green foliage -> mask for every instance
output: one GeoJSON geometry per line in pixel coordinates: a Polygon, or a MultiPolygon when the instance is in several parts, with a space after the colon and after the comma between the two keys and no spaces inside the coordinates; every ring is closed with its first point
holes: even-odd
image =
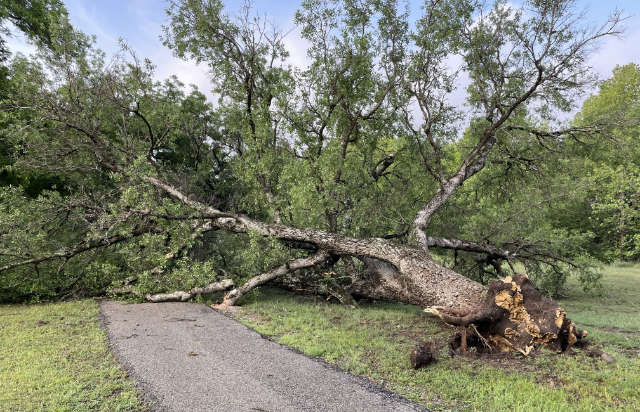
{"type": "MultiPolygon", "coordinates": [[[[20,64],[9,64],[10,51],[6,44],[6,36],[12,35],[5,23],[10,22],[30,40],[41,47],[52,51],[58,49],[62,40],[73,36],[76,42],[75,47],[83,47],[87,40],[84,36],[74,33],[69,24],[67,12],[62,2],[58,0],[37,0],[27,1],[5,0],[0,3],[0,103],[15,93],[19,84],[24,81],[24,61],[20,64]]],[[[12,139],[8,132],[17,119],[24,120],[29,119],[29,114],[16,112],[9,110],[3,110],[0,119],[0,186],[13,185],[21,185],[29,195],[35,197],[44,190],[50,190],[56,186],[60,191],[64,184],[64,178],[58,174],[31,170],[27,171],[13,166],[16,155],[20,150],[20,144],[12,139]]]]}
{"type": "MultiPolygon", "coordinates": [[[[158,213],[179,214],[192,212],[165,200],[136,179],[155,170],[147,161],[150,153],[157,155],[157,163],[179,176],[188,176],[194,188],[204,184],[210,188],[202,195],[225,203],[232,200],[230,180],[216,135],[203,132],[215,128],[216,118],[204,96],[197,91],[185,92],[182,84],[173,78],[161,83],[151,81],[151,63],[132,64],[123,60],[106,67],[101,51],[87,49],[84,54],[67,56],[68,60],[58,60],[55,53],[44,53],[38,62],[17,58],[13,63],[17,87],[12,98],[32,107],[40,107],[54,101],[70,109],[80,104],[91,120],[91,126],[85,130],[76,118],[46,117],[40,128],[23,127],[31,121],[31,114],[23,112],[10,119],[6,133],[10,136],[12,147],[20,147],[20,156],[16,156],[12,168],[28,174],[49,168],[57,170],[58,181],[65,179],[62,188],[53,185],[53,191],[33,190],[27,185],[2,187],[2,244],[0,250],[0,267],[9,261],[50,255],[54,258],[0,273],[0,300],[40,300],[72,294],[90,295],[101,293],[112,282],[168,265],[168,254],[177,254],[196,243],[191,237],[192,223],[187,219],[160,221],[153,217],[138,215],[142,209],[153,209],[158,213]],[[84,146],[80,141],[93,133],[105,135],[115,147],[84,146]],[[95,164],[96,158],[118,162],[127,159],[125,168],[117,172],[95,164]],[[126,114],[118,125],[110,120],[124,109],[126,114]],[[53,73],[50,78],[43,73],[42,63],[48,64],[53,73]],[[126,92],[109,95],[112,87],[126,92]],[[131,150],[125,158],[123,147],[131,150]],[[69,149],[79,143],[81,148],[69,149]],[[102,246],[110,246],[108,253],[102,246]]],[[[186,266],[175,271],[174,277],[188,272],[186,266]]],[[[164,283],[171,286],[179,282],[174,278],[164,283]]],[[[187,283],[196,282],[185,277],[187,283]]]]}
{"type": "MultiPolygon", "coordinates": [[[[1,196],[0,299],[43,299],[66,294],[96,294],[112,283],[136,275],[144,291],[186,289],[228,275],[239,281],[298,255],[279,240],[211,231],[202,215],[206,209],[188,206],[191,201],[260,220],[361,238],[389,236],[405,244],[417,213],[450,181],[466,181],[429,222],[428,233],[494,244],[509,249],[547,293],[558,295],[567,276],[578,276],[589,289],[598,279],[588,269],[593,259],[634,258],[638,252],[634,195],[627,187],[640,175],[620,161],[597,160],[594,154],[552,133],[543,139],[526,129],[549,130],[552,109],[569,110],[572,96],[589,85],[591,78],[583,68],[590,39],[571,20],[572,1],[530,2],[526,13],[498,0],[488,10],[471,0],[426,2],[424,15],[414,23],[396,1],[304,0],[295,18],[309,47],[310,66],[296,69],[288,65],[283,33],[273,30],[247,6],[238,17],[228,17],[220,0],[182,0],[169,3],[163,41],[177,56],[208,64],[217,101],[215,107],[197,90],[187,88],[174,77],[156,82],[153,63],[139,58],[124,44],[119,55],[109,59],[85,36],[71,29],[58,3],[40,1],[30,5],[50,10],[49,23],[18,26],[32,33],[40,52],[33,58],[16,57],[7,63],[11,73],[0,119],[1,196]],[[471,79],[467,99],[473,111],[466,132],[461,134],[462,110],[449,104],[458,76],[449,69],[450,58],[457,58],[471,79]],[[606,232],[622,220],[626,229],[621,254],[612,255],[606,232]],[[189,200],[177,201],[148,183],[156,178],[179,190],[189,200]],[[563,168],[579,170],[594,170],[575,191],[576,174],[563,173],[563,168]],[[575,154],[566,160],[559,150],[575,154]],[[549,30],[561,21],[561,31],[549,30]],[[599,222],[591,228],[588,217],[599,222]],[[552,44],[540,57],[535,54],[552,44]]],[[[432,251],[457,269],[482,281],[501,275],[503,266],[478,255],[432,251]]],[[[593,107],[603,106],[608,116],[622,109],[608,96],[606,104],[588,101],[578,123],[600,116],[593,107]]],[[[600,93],[615,95],[621,87],[606,83],[600,93]]],[[[25,18],[41,21],[42,13],[23,10],[25,18]]]]}
{"type": "Polygon", "coordinates": [[[596,293],[603,291],[601,282],[602,276],[601,269],[599,263],[590,256],[574,256],[571,264],[545,265],[534,262],[528,262],[524,265],[527,273],[531,278],[537,288],[548,295],[558,298],[562,296],[566,291],[568,279],[573,277],[580,285],[585,292],[596,293]]]}
{"type": "MultiPolygon", "coordinates": [[[[593,250],[594,234],[584,220],[588,218],[581,209],[587,190],[585,184],[576,185],[574,177],[567,175],[566,170],[572,167],[573,160],[567,156],[567,150],[563,148],[563,142],[548,142],[550,150],[541,150],[535,136],[522,133],[511,132],[498,135],[502,145],[493,154],[482,172],[465,183],[455,196],[433,220],[432,230],[446,237],[462,239],[481,239],[489,244],[502,245],[512,252],[518,270],[523,270],[544,293],[553,296],[563,295],[567,278],[574,276],[584,281],[581,285],[587,290],[596,290],[598,286],[597,256],[593,250]]],[[[440,254],[442,259],[457,270],[476,280],[486,284],[490,280],[506,274],[510,269],[506,264],[487,259],[485,255],[461,252],[456,255],[448,251],[440,254]]],[[[473,137],[474,129],[474,124],[456,145],[455,154],[460,153],[473,137]]]]}
{"type": "Polygon", "coordinates": [[[55,43],[54,36],[55,26],[67,17],[67,12],[62,2],[58,0],[33,0],[26,2],[14,0],[3,0],[0,4],[0,23],[4,24],[7,19],[31,39],[37,40],[49,46],[55,43]]]}
{"type": "Polygon", "coordinates": [[[286,247],[278,240],[274,238],[265,238],[254,232],[249,232],[247,236],[249,238],[244,240],[244,247],[240,250],[234,271],[239,278],[238,281],[240,282],[256,274],[265,272],[274,266],[278,266],[288,259],[290,259],[290,254],[286,247]]]}
{"type": "Polygon", "coordinates": [[[11,34],[6,26],[7,21],[11,23],[29,39],[49,47],[53,45],[60,25],[67,22],[67,12],[62,2],[58,0],[32,0],[27,2],[19,0],[3,0],[0,4],[0,99],[4,99],[6,95],[6,89],[10,87],[10,70],[5,65],[10,55],[10,51],[6,44],[6,36],[11,34]]]}
{"type": "MultiPolygon", "coordinates": [[[[542,151],[539,142],[540,137],[513,131],[499,135],[501,145],[492,155],[484,171],[469,181],[435,220],[436,231],[455,238],[479,238],[497,245],[517,245],[521,256],[531,258],[524,261],[525,268],[538,287],[554,296],[565,294],[564,286],[569,276],[579,279],[586,290],[598,291],[597,261],[638,260],[638,211],[636,199],[638,195],[638,147],[636,137],[639,131],[640,115],[637,109],[640,98],[640,70],[636,64],[615,68],[612,78],[603,82],[598,93],[588,99],[574,121],[577,127],[597,125],[597,133],[571,135],[564,139],[546,140],[542,151]],[[550,265],[552,255],[561,259],[550,265]]],[[[485,282],[498,275],[488,262],[477,256],[460,255],[457,259],[457,269],[478,280],[485,282]]],[[[463,147],[474,139],[473,134],[480,128],[473,124],[458,144],[463,147]]],[[[519,120],[524,127],[531,120],[520,115],[519,120]]],[[[445,258],[449,263],[454,260],[450,252],[445,258]]],[[[457,148],[454,153],[464,153],[457,148]]]]}
{"type": "Polygon", "coordinates": [[[618,260],[629,260],[634,261],[640,258],[638,240],[640,217],[638,210],[638,178],[640,174],[640,153],[637,138],[640,132],[640,66],[632,64],[614,68],[613,77],[603,82],[598,93],[587,100],[576,118],[578,124],[599,123],[602,134],[597,142],[587,145],[574,145],[576,154],[581,159],[578,163],[584,172],[583,179],[589,187],[585,200],[588,211],[588,224],[595,233],[602,258],[609,261],[618,260]]]}
{"type": "Polygon", "coordinates": [[[140,273],[136,287],[143,293],[172,292],[178,290],[188,291],[193,288],[203,286],[213,282],[221,277],[217,275],[214,264],[211,261],[195,262],[188,258],[184,258],[173,262],[167,267],[161,267],[153,271],[148,270],[140,273]]]}

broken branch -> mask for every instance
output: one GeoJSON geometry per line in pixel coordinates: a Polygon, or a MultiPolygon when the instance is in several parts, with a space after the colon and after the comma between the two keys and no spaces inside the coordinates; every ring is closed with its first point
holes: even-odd
{"type": "Polygon", "coordinates": [[[232,280],[228,279],[226,279],[213,283],[201,288],[193,288],[188,292],[180,291],[176,291],[172,293],[148,294],[145,297],[146,300],[154,303],[173,301],[186,301],[198,295],[209,294],[231,288],[234,284],[232,280]]]}

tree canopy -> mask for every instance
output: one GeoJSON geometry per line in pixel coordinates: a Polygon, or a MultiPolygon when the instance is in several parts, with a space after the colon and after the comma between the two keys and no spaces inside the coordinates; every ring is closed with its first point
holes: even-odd
{"type": "Polygon", "coordinates": [[[521,9],[499,0],[488,8],[473,0],[425,1],[423,15],[414,23],[397,1],[303,0],[295,20],[308,44],[309,67],[296,69],[288,64],[284,35],[247,7],[236,17],[228,16],[219,0],[171,1],[162,40],[176,55],[209,65],[216,102],[173,78],[157,81],[152,63],[125,47],[120,55],[109,59],[71,26],[51,23],[67,13],[59,2],[31,2],[33,8],[20,11],[18,3],[4,2],[0,14],[37,41],[39,56],[11,58],[2,115],[5,169],[24,176],[49,176],[49,183],[31,191],[24,180],[8,180],[0,189],[0,299],[22,299],[100,293],[114,283],[135,275],[141,290],[151,292],[194,288],[228,276],[239,282],[290,260],[298,265],[297,276],[312,280],[323,290],[337,290],[382,261],[401,269],[388,251],[401,246],[452,269],[482,282],[526,269],[535,283],[550,294],[560,294],[565,276],[576,272],[588,287],[598,278],[590,269],[596,260],[637,257],[635,189],[620,189],[638,180],[633,151],[611,150],[610,141],[634,148],[637,131],[637,66],[620,67],[570,125],[558,124],[558,112],[571,112],[578,96],[589,91],[595,80],[586,63],[593,46],[602,38],[618,33],[619,13],[595,29],[583,26],[572,0],[527,1],[521,9]],[[461,75],[469,77],[465,106],[454,105],[461,75]],[[356,238],[385,252],[377,253],[358,245],[356,238]]]}

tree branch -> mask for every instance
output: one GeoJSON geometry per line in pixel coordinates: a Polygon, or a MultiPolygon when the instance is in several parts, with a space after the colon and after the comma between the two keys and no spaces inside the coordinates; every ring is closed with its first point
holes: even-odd
{"type": "Polygon", "coordinates": [[[295,259],[262,274],[251,278],[240,287],[232,290],[225,297],[222,306],[232,306],[241,297],[254,288],[293,271],[307,268],[315,266],[330,258],[330,254],[323,250],[318,250],[316,253],[308,257],[295,259]]]}
{"type": "Polygon", "coordinates": [[[376,164],[371,170],[370,174],[376,182],[393,163],[395,159],[395,152],[390,152],[389,154],[379,161],[376,164]]]}
{"type": "Polygon", "coordinates": [[[39,257],[25,260],[0,267],[0,272],[31,264],[37,264],[54,259],[61,258],[65,260],[65,262],[73,257],[88,251],[99,248],[106,247],[129,240],[146,233],[163,233],[163,231],[153,227],[137,230],[129,235],[117,235],[89,242],[82,246],[77,246],[69,250],[63,250],[39,257]]]}
{"type": "Polygon", "coordinates": [[[484,243],[475,242],[456,239],[451,239],[435,237],[427,237],[427,244],[430,248],[433,246],[448,249],[471,252],[484,253],[508,260],[517,256],[513,253],[505,249],[502,249],[495,246],[484,243]]]}
{"type": "Polygon", "coordinates": [[[206,294],[210,294],[231,288],[234,284],[231,279],[225,279],[220,281],[211,283],[205,287],[192,289],[188,292],[178,291],[172,293],[150,294],[145,295],[145,300],[155,303],[173,301],[186,301],[198,295],[206,294]]]}

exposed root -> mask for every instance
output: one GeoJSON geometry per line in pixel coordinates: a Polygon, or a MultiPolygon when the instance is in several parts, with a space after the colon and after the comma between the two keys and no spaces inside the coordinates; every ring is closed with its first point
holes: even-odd
{"type": "Polygon", "coordinates": [[[492,348],[490,344],[482,335],[478,330],[474,324],[471,324],[470,327],[474,330],[475,334],[483,345],[485,349],[487,349],[490,353],[492,350],[492,348]]]}
{"type": "Polygon", "coordinates": [[[460,352],[465,353],[467,352],[468,345],[467,344],[467,331],[466,327],[463,327],[460,333],[460,346],[459,348],[460,352]]]}
{"type": "Polygon", "coordinates": [[[451,356],[457,355],[467,355],[472,353],[479,354],[491,354],[498,353],[490,343],[489,341],[482,336],[472,324],[471,326],[459,329],[449,341],[450,352],[451,356]]]}
{"type": "Polygon", "coordinates": [[[516,350],[527,357],[536,346],[545,345],[559,352],[565,352],[587,335],[586,331],[579,330],[566,316],[566,312],[552,300],[544,296],[535,288],[526,275],[519,275],[490,282],[486,299],[483,306],[466,313],[455,312],[442,307],[431,307],[424,310],[437,316],[447,323],[463,327],[462,331],[457,338],[458,342],[456,349],[465,353],[469,345],[476,345],[501,351],[516,350]],[[471,324],[473,331],[473,344],[467,334],[467,328],[471,324]]]}
{"type": "Polygon", "coordinates": [[[329,286],[328,289],[330,298],[332,296],[339,300],[341,304],[349,307],[356,308],[358,304],[349,291],[344,288],[335,285],[333,286],[329,286]]]}

